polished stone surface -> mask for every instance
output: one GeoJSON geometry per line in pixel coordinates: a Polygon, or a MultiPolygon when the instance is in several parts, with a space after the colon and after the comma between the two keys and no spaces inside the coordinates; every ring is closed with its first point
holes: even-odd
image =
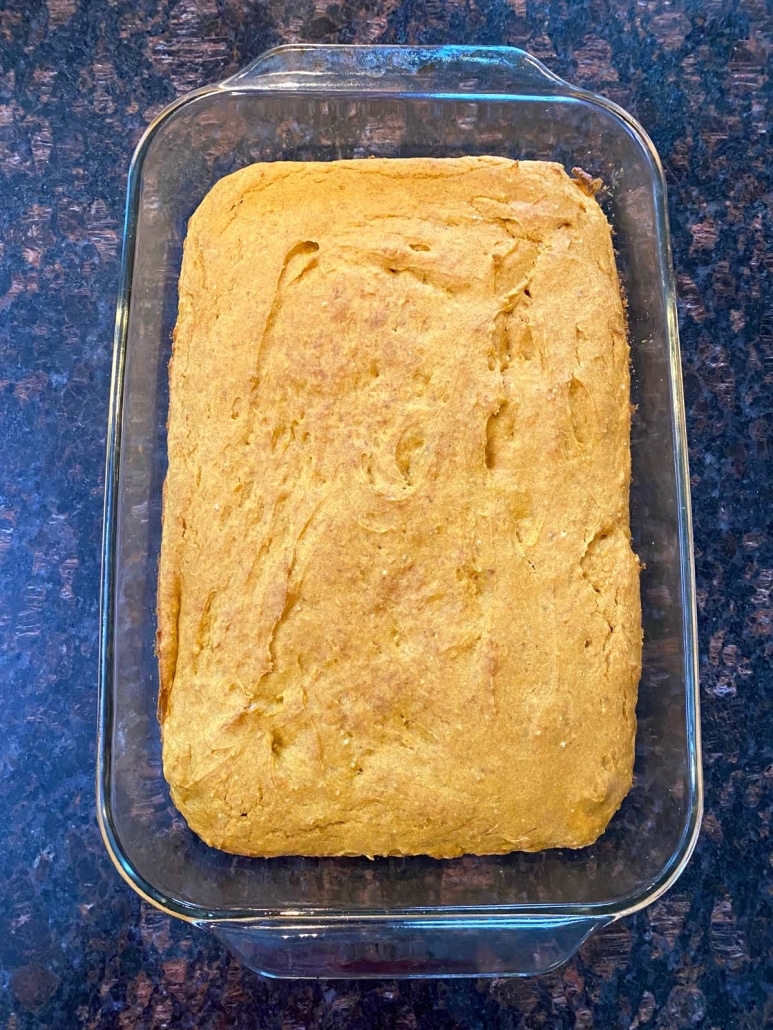
{"type": "Polygon", "coordinates": [[[35,1027],[358,1028],[675,1027],[773,1027],[773,711],[773,472],[773,160],[771,156],[773,8],[767,0],[194,0],[0,0],[0,726],[0,1026],[12,1030],[35,1027]],[[607,95],[634,113],[648,129],[664,161],[669,188],[690,443],[699,607],[706,801],[703,832],[695,857],[676,887],[656,905],[592,938],[570,964],[531,981],[265,983],[233,961],[213,939],[146,906],[118,877],[107,857],[95,823],[94,790],[98,583],[105,429],[126,172],[134,145],[147,122],[177,95],[232,72],[269,46],[289,40],[356,42],[478,42],[522,45],[567,79],[607,95]]]}

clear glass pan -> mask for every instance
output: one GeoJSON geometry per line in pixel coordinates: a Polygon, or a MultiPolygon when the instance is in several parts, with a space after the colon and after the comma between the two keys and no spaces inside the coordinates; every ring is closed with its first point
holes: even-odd
{"type": "Polygon", "coordinates": [[[640,126],[614,104],[564,83],[523,51],[505,48],[429,48],[293,46],[271,51],[225,82],[193,93],[170,106],[145,132],[130,169],[108,442],[101,618],[98,812],[105,843],[120,873],[144,898],[171,914],[209,928],[253,969],[277,976],[474,976],[540,973],[567,958],[591,931],[654,901],[682,872],[696,841],[702,806],[694,591],[688,476],[681,379],[664,180],[656,152],[640,126]],[[191,833],[171,803],[161,769],[154,609],[166,451],[167,371],[183,237],[189,216],[216,179],[248,163],[284,159],[325,160],[371,156],[490,154],[556,160],[603,178],[607,188],[600,197],[614,227],[620,274],[628,298],[634,402],[631,516],[635,547],[646,566],[642,581],[645,642],[634,787],[600,842],[583,850],[437,861],[429,859],[245,859],[212,850],[191,833]]]}

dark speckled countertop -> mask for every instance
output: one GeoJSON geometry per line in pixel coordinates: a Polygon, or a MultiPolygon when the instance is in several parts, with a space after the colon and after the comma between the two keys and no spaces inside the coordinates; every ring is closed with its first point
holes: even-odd
{"type": "Polygon", "coordinates": [[[0,0],[0,783],[0,1028],[313,1028],[760,1027],[773,1026],[773,599],[773,157],[771,153],[773,6],[766,0],[146,0],[0,0]],[[131,153],[144,127],[174,96],[231,72],[271,45],[292,40],[339,42],[478,42],[522,45],[569,80],[605,94],[634,113],[649,131],[664,161],[669,187],[690,444],[699,608],[706,802],[702,837],[690,866],[673,890],[651,908],[593,937],[569,965],[529,981],[265,983],[239,966],[211,937],[152,910],[127,888],[111,866],[96,827],[94,793],[98,586],[105,429],[125,181],[131,153]]]}

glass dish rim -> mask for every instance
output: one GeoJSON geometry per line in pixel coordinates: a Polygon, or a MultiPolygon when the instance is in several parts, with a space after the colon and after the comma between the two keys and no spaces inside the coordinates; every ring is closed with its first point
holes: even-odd
{"type": "Polygon", "coordinates": [[[96,793],[98,825],[108,853],[121,876],[145,900],[171,916],[199,924],[305,928],[363,924],[397,925],[417,929],[428,924],[467,928],[484,924],[505,926],[589,921],[591,926],[629,915],[654,902],[678,879],[690,859],[700,832],[703,806],[694,568],[686,429],[665,178],[659,156],[644,129],[627,111],[600,95],[568,84],[527,52],[515,47],[290,44],[270,49],[230,77],[181,96],[161,111],[142,134],[133,155],[128,174],[106,443],[105,494],[100,585],[96,793]],[[113,720],[113,612],[116,563],[117,510],[126,351],[142,170],[149,147],[161,128],[183,108],[211,95],[253,93],[302,96],[331,92],[340,95],[469,101],[577,100],[607,112],[640,142],[652,165],[656,221],[662,244],[663,290],[667,317],[669,386],[674,436],[674,459],[682,600],[687,740],[687,813],[678,845],[657,876],[630,895],[589,903],[540,903],[482,906],[436,906],[384,909],[258,908],[210,909],[163,894],[130,863],[121,844],[110,805],[111,743],[113,720]],[[270,60],[316,51],[376,52],[437,61],[445,57],[498,58],[513,72],[522,71],[531,89],[508,92],[412,90],[369,83],[338,88],[317,82],[289,88],[260,77],[270,60]],[[538,84],[552,92],[537,91],[538,84]]]}

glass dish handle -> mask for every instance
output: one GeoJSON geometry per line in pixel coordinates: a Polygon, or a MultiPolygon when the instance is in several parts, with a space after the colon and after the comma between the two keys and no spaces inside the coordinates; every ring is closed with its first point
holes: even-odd
{"type": "Polygon", "coordinates": [[[199,923],[210,931],[246,966],[264,976],[284,978],[357,978],[503,976],[542,974],[568,960],[591,933],[612,921],[607,917],[569,918],[547,917],[445,919],[441,917],[382,922],[353,918],[334,924],[280,921],[269,923],[199,923]]]}
{"type": "Polygon", "coordinates": [[[313,45],[297,44],[272,49],[220,84],[222,88],[231,89],[337,93],[364,92],[416,94],[538,96],[574,95],[579,92],[526,52],[514,47],[436,46],[418,47],[396,46],[313,45]]]}

